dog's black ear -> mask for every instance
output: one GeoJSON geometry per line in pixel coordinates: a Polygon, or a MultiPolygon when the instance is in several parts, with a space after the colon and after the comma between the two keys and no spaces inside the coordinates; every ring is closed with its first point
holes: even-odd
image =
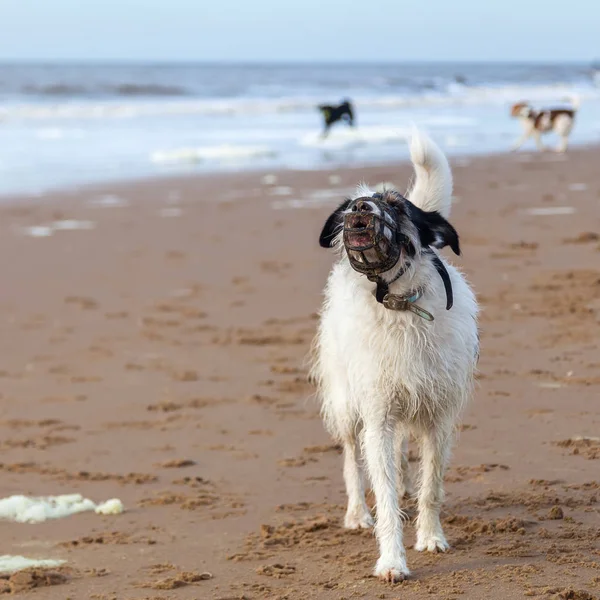
{"type": "Polygon", "coordinates": [[[320,246],[324,248],[331,248],[333,245],[333,240],[338,233],[342,225],[343,213],[351,203],[350,199],[345,201],[329,216],[324,225],[320,235],[319,242],[320,246]]]}
{"type": "Polygon", "coordinates": [[[453,226],[443,217],[438,212],[434,211],[430,212],[421,210],[413,205],[411,209],[413,220],[418,229],[421,243],[423,247],[431,246],[440,249],[448,245],[456,255],[460,255],[459,235],[453,226]]]}

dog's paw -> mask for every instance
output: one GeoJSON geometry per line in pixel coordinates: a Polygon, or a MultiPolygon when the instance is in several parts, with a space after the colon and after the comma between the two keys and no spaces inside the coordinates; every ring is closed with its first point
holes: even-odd
{"type": "Polygon", "coordinates": [[[348,529],[371,529],[374,525],[374,520],[372,516],[369,512],[355,511],[349,512],[346,513],[344,521],[344,527],[348,529]]]}
{"type": "Polygon", "coordinates": [[[376,565],[374,573],[380,579],[389,583],[397,583],[405,580],[410,574],[404,558],[395,559],[391,559],[380,557],[376,565]]]}
{"type": "Polygon", "coordinates": [[[426,551],[435,553],[440,552],[446,552],[450,547],[443,533],[441,532],[436,534],[424,535],[418,534],[416,543],[414,549],[420,552],[426,551]]]}

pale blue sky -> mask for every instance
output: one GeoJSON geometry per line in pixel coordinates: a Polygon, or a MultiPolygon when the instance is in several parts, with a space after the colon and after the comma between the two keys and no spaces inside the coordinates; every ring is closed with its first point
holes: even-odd
{"type": "Polygon", "coordinates": [[[600,58],[600,2],[596,0],[571,0],[559,3],[555,0],[146,0],[0,0],[0,60],[44,60],[273,61],[398,61],[423,60],[585,60],[600,58]]]}

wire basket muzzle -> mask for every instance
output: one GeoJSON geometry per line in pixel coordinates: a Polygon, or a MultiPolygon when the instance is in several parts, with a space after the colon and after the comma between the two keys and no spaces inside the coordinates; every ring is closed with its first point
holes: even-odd
{"type": "Polygon", "coordinates": [[[362,199],[356,200],[344,217],[343,240],[350,264],[356,271],[369,276],[375,276],[394,267],[400,258],[401,246],[398,241],[398,229],[394,213],[387,203],[368,198],[368,204],[373,203],[378,207],[378,212],[371,210],[367,211],[353,210],[353,206],[357,205],[362,199]]]}

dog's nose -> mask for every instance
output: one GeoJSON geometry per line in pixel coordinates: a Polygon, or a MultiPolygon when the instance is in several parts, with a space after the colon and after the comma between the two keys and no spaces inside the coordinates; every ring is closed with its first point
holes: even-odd
{"type": "Polygon", "coordinates": [[[352,211],[355,212],[371,212],[372,208],[368,202],[364,201],[360,200],[362,201],[359,201],[353,206],[352,211]]]}

